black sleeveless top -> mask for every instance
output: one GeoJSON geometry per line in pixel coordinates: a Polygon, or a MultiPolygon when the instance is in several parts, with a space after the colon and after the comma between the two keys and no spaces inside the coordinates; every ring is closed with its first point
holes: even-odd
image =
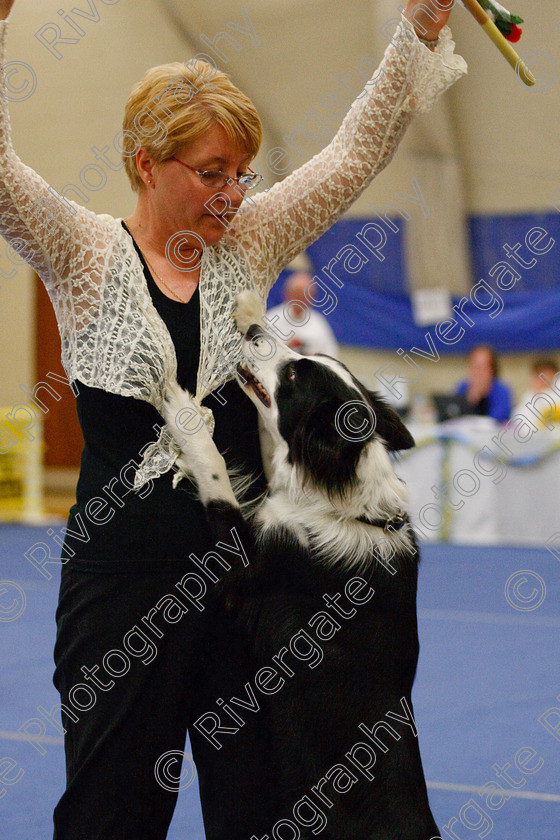
{"type": "MultiPolygon", "coordinates": [[[[175,491],[171,485],[174,473],[170,471],[144,487],[137,493],[131,490],[135,470],[142,460],[141,450],[159,435],[154,427],[165,424],[157,410],[147,402],[89,387],[78,381],[77,409],[84,440],[76,502],[70,511],[63,557],[96,561],[108,560],[125,562],[129,559],[187,559],[191,551],[200,556],[212,547],[202,507],[191,484],[184,480],[175,491]]],[[[258,495],[265,487],[259,446],[256,408],[233,381],[204,400],[216,417],[214,439],[229,466],[255,475],[256,480],[250,494],[258,495]]],[[[141,253],[136,245],[154,305],[169,330],[176,352],[179,384],[195,393],[200,349],[200,304],[198,287],[188,303],[177,302],[165,296],[154,281],[141,253]]]]}

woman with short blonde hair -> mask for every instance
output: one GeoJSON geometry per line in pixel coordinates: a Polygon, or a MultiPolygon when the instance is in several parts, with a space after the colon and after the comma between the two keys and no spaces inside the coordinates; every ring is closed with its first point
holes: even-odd
{"type": "Polygon", "coordinates": [[[184,63],[176,62],[151,68],[131,92],[126,103],[123,124],[123,160],[125,169],[133,190],[137,191],[144,185],[136,169],[135,154],[141,145],[150,152],[159,163],[173,157],[177,152],[200,138],[214,125],[220,125],[233,145],[247,150],[251,159],[256,158],[262,139],[262,123],[254,105],[231,81],[227,75],[201,59],[184,63]]]}

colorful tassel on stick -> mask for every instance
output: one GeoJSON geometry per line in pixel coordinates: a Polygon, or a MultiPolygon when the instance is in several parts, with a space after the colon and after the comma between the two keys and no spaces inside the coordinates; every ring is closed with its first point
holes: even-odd
{"type": "Polygon", "coordinates": [[[516,42],[520,40],[522,32],[518,25],[523,23],[523,19],[517,15],[512,14],[499,3],[494,0],[478,0],[479,3],[496,25],[496,26],[508,41],[512,42],[516,42]]]}
{"type": "Polygon", "coordinates": [[[520,36],[521,31],[517,26],[517,22],[523,22],[520,18],[510,13],[494,0],[458,0],[476,20],[504,56],[508,62],[515,70],[521,80],[528,86],[534,85],[536,80],[510,44],[511,40],[519,40],[513,27],[517,28],[520,36]],[[499,24],[503,27],[509,26],[510,42],[506,38],[498,25],[499,24]],[[488,15],[483,6],[488,7],[491,14],[496,16],[496,22],[488,15]],[[513,39],[511,36],[513,31],[513,39]]]}

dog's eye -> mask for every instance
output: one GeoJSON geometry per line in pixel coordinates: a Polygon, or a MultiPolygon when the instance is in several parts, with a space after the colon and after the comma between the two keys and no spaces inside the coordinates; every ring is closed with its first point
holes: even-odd
{"type": "Polygon", "coordinates": [[[293,362],[289,364],[287,371],[287,375],[288,381],[292,382],[296,380],[296,364],[293,362]]]}

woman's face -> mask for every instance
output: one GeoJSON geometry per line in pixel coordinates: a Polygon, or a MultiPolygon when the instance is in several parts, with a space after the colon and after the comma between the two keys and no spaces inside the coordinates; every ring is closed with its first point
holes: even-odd
{"type": "Polygon", "coordinates": [[[469,358],[469,363],[468,365],[470,381],[483,385],[490,386],[493,380],[492,360],[490,354],[486,348],[478,348],[471,351],[469,358]]]}
{"type": "MultiPolygon", "coordinates": [[[[218,242],[229,227],[243,200],[244,190],[235,183],[226,185],[218,189],[205,186],[198,175],[175,160],[168,160],[158,166],[156,170],[154,197],[160,219],[175,232],[186,231],[194,233],[193,248],[201,247],[201,239],[205,246],[210,246],[218,242]]],[[[196,170],[221,170],[226,177],[235,178],[246,172],[251,159],[244,149],[234,147],[221,126],[216,125],[199,139],[180,150],[176,155],[179,160],[196,170]]]]}

